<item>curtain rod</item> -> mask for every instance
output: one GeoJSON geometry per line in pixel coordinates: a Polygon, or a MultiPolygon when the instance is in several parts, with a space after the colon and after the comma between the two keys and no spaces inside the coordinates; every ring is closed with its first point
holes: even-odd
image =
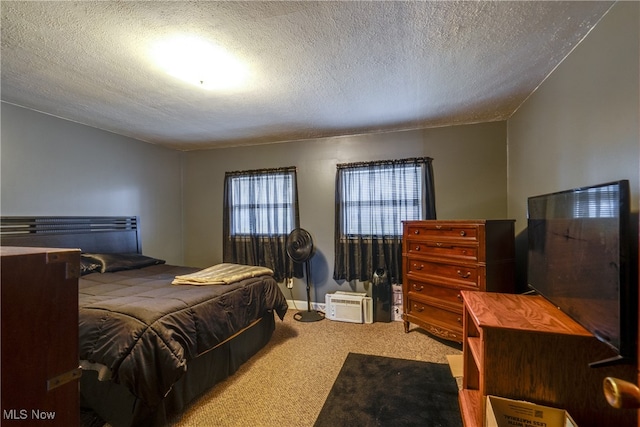
{"type": "Polygon", "coordinates": [[[429,157],[412,157],[414,158],[409,158],[393,160],[381,160],[373,161],[359,162],[336,164],[337,168],[348,168],[368,166],[384,165],[386,164],[391,165],[395,164],[412,163],[430,163],[433,159],[429,157]]]}
{"type": "Polygon", "coordinates": [[[240,175],[255,174],[268,173],[291,172],[296,172],[296,166],[290,166],[288,167],[266,168],[260,169],[240,171],[225,172],[225,175],[229,176],[230,175],[240,175]]]}

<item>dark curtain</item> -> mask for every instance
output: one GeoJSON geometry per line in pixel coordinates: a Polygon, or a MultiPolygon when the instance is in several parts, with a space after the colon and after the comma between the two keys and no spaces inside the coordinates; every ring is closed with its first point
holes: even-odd
{"type": "Polygon", "coordinates": [[[432,159],[427,157],[386,161],[344,164],[337,164],[335,212],[335,253],[334,280],[371,280],[374,270],[378,268],[385,268],[392,283],[402,283],[402,220],[436,219],[432,159]],[[420,209],[416,209],[416,204],[420,204],[420,209]]]}
{"type": "Polygon", "coordinates": [[[289,233],[295,228],[299,228],[299,222],[296,167],[233,172],[225,173],[223,212],[223,262],[264,266],[273,270],[275,279],[279,282],[291,277],[303,277],[302,265],[294,263],[288,256],[286,250],[286,241],[289,233]]]}

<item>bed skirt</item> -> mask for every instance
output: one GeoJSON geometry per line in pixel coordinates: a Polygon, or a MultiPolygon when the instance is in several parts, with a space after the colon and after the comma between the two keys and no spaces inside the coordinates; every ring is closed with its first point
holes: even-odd
{"type": "Polygon", "coordinates": [[[207,391],[215,384],[235,373],[239,367],[268,343],[275,329],[275,321],[273,313],[269,313],[258,321],[210,351],[189,362],[187,372],[174,386],[158,407],[150,407],[134,397],[126,387],[107,381],[98,381],[96,371],[84,371],[80,381],[81,406],[90,408],[113,427],[150,427],[167,426],[171,420],[175,420],[190,403],[207,391]]]}

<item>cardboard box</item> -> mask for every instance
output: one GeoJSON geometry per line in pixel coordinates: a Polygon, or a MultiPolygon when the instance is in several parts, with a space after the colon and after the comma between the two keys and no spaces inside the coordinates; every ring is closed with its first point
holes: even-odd
{"type": "Polygon", "coordinates": [[[393,306],[392,317],[392,321],[400,321],[404,320],[402,318],[403,311],[402,310],[402,306],[393,306]]]}
{"type": "Polygon", "coordinates": [[[565,410],[539,405],[530,402],[514,400],[493,396],[487,396],[484,427],[578,427],[575,422],[565,410]]]}
{"type": "Polygon", "coordinates": [[[403,304],[402,285],[392,284],[392,321],[402,321],[403,308],[403,304]]]}

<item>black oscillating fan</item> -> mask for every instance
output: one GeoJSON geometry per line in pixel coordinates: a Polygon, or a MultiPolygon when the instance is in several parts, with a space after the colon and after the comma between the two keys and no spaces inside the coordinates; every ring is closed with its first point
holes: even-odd
{"type": "Polygon", "coordinates": [[[304,264],[306,272],[307,310],[298,312],[294,315],[294,319],[305,322],[312,322],[324,319],[324,314],[320,312],[311,309],[310,290],[311,283],[310,272],[310,265],[309,261],[313,254],[314,250],[313,241],[309,232],[301,228],[296,228],[288,235],[286,243],[286,250],[288,255],[294,262],[304,264]]]}

